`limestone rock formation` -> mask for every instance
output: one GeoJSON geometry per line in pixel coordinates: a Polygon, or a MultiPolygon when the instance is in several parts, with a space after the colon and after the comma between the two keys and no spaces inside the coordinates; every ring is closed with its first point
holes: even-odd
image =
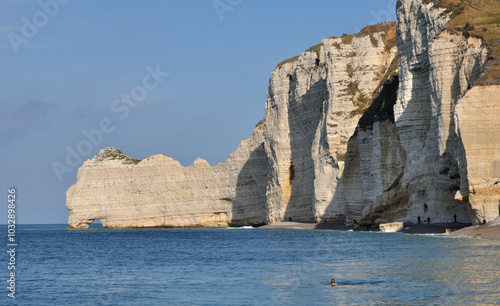
{"type": "Polygon", "coordinates": [[[249,225],[280,221],[341,221],[351,224],[368,225],[395,222],[417,222],[418,217],[435,222],[452,222],[456,216],[458,221],[478,223],[498,217],[500,201],[500,82],[496,63],[500,63],[499,27],[487,16],[480,31],[465,21],[468,16],[478,16],[482,10],[500,11],[500,3],[488,0],[476,0],[475,6],[456,1],[398,0],[396,10],[398,22],[368,26],[357,34],[326,38],[300,55],[279,63],[270,76],[265,119],[257,125],[251,138],[243,141],[227,161],[212,167],[200,158],[187,168],[165,155],[156,155],[139,161],[128,157],[116,149],[106,148],[79,169],[77,183],[67,191],[67,207],[70,212],[69,228],[87,228],[94,219],[101,219],[104,227],[165,227],[249,225]]]}
{"type": "MultiPolygon", "coordinates": [[[[406,163],[403,181],[408,191],[408,203],[406,220],[417,220],[418,216],[429,218],[435,222],[452,222],[455,214],[461,221],[476,221],[484,216],[477,209],[472,212],[469,202],[463,200],[458,205],[454,195],[459,189],[465,198],[468,193],[469,169],[467,161],[470,159],[464,147],[463,136],[459,123],[460,115],[456,110],[461,98],[480,77],[485,67],[489,50],[482,39],[453,32],[444,28],[450,17],[445,8],[435,8],[433,3],[423,4],[418,0],[400,0],[397,5],[398,35],[400,85],[397,102],[394,108],[397,129],[400,141],[406,153],[406,163]]],[[[485,122],[489,130],[488,134],[497,139],[499,131],[493,122],[485,122]]],[[[492,154],[482,158],[496,160],[500,151],[489,150],[492,154]]],[[[498,105],[499,90],[491,87],[490,91],[497,93],[491,104],[498,105]]],[[[486,167],[478,171],[482,177],[489,176],[486,167]]],[[[498,207],[496,214],[487,216],[493,219],[498,213],[498,207]]],[[[498,205],[498,193],[496,203],[492,202],[491,206],[498,205]]],[[[500,115],[498,111],[494,116],[499,119],[500,115]]]]}
{"type": "Polygon", "coordinates": [[[400,143],[394,119],[393,107],[396,101],[399,82],[397,76],[388,81],[370,107],[361,118],[354,134],[349,141],[345,169],[343,175],[343,199],[346,206],[347,222],[364,225],[384,223],[393,220],[404,220],[407,213],[408,193],[402,181],[405,170],[406,154],[400,143]]]}
{"type": "Polygon", "coordinates": [[[499,215],[500,205],[500,85],[492,85],[490,86],[476,86],[467,91],[465,95],[458,100],[456,107],[457,130],[460,134],[464,152],[462,163],[466,166],[467,174],[465,179],[461,180],[460,189],[456,193],[455,199],[471,205],[473,222],[477,224],[486,220],[490,221],[499,215]]]}
{"type": "Polygon", "coordinates": [[[397,58],[395,22],[366,27],[359,34],[325,39],[320,44],[311,48],[299,56],[279,64],[272,73],[269,84],[266,108],[266,124],[265,145],[271,164],[271,172],[267,195],[268,199],[269,217],[270,221],[293,220],[297,221],[326,220],[344,220],[346,212],[341,192],[342,184],[341,180],[348,139],[353,134],[359,119],[372,100],[374,94],[391,75],[395,73],[397,58]]]}
{"type": "Polygon", "coordinates": [[[403,222],[394,222],[392,223],[385,223],[379,224],[380,231],[383,232],[396,232],[400,231],[404,229],[403,222]]]}
{"type": "Polygon", "coordinates": [[[115,148],[106,148],[91,160],[86,161],[79,170],[77,183],[67,190],[67,207],[70,213],[69,228],[87,228],[96,219],[100,219],[104,227],[112,228],[121,227],[170,227],[247,225],[264,223],[266,215],[265,196],[268,171],[268,161],[263,146],[263,133],[264,125],[259,125],[255,130],[251,139],[243,140],[236,152],[230,155],[227,161],[212,167],[203,159],[197,159],[190,167],[184,167],[178,162],[169,157],[160,154],[139,161],[130,158],[115,148]]]}

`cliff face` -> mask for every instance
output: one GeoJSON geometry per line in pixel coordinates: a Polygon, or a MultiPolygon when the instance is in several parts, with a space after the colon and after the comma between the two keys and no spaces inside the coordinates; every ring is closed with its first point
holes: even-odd
{"type": "Polygon", "coordinates": [[[77,183],[67,191],[67,207],[70,212],[69,227],[86,228],[95,219],[100,219],[105,227],[207,226],[246,225],[285,220],[302,221],[341,221],[365,225],[397,221],[417,222],[418,217],[436,222],[451,222],[457,216],[458,221],[475,223],[494,219],[500,212],[500,84],[479,82],[487,69],[491,81],[495,66],[491,66],[493,52],[484,39],[447,27],[455,15],[431,1],[399,0],[396,7],[399,22],[366,27],[358,34],[327,38],[300,55],[280,63],[272,73],[269,84],[265,120],[257,125],[251,138],[243,141],[226,162],[211,167],[200,158],[186,168],[167,156],[157,155],[140,161],[131,159],[112,147],[104,150],[79,169],[77,183]]]}
{"type": "MultiPolygon", "coordinates": [[[[485,45],[485,39],[470,36],[467,32],[445,28],[452,15],[448,13],[450,8],[440,8],[429,1],[425,4],[418,0],[402,0],[397,2],[399,69],[399,89],[396,95],[381,95],[363,116],[358,125],[355,135],[350,139],[344,174],[344,201],[346,205],[348,219],[364,224],[370,224],[394,221],[406,221],[415,222],[429,218],[433,222],[453,222],[456,215],[458,221],[478,223],[498,217],[500,197],[496,167],[500,152],[498,148],[500,106],[498,85],[474,86],[484,73],[490,49],[485,45]]],[[[489,8],[500,7],[496,4],[489,4],[489,8]]]]}
{"type": "Polygon", "coordinates": [[[342,183],[341,179],[348,139],[354,132],[357,123],[363,112],[370,104],[375,90],[394,72],[397,59],[397,51],[395,41],[396,28],[394,22],[380,25],[367,27],[357,35],[327,38],[298,57],[280,64],[271,74],[266,107],[266,123],[265,146],[270,162],[271,173],[267,194],[270,221],[287,220],[305,221],[320,220],[344,220],[346,211],[341,193],[342,183]]]}
{"type": "MultiPolygon", "coordinates": [[[[465,35],[461,32],[454,34],[444,27],[449,18],[444,9],[434,8],[432,4],[420,5],[420,1],[403,0],[398,2],[397,8],[398,24],[398,47],[400,55],[399,69],[400,73],[400,86],[397,102],[394,108],[397,129],[401,144],[407,154],[403,180],[408,190],[408,205],[407,220],[416,220],[418,216],[438,221],[452,222],[455,214],[461,221],[492,219],[498,215],[498,193],[496,201],[490,203],[491,207],[496,206],[496,212],[485,213],[473,208],[466,199],[469,188],[469,162],[478,163],[475,158],[485,159],[485,164],[498,159],[500,152],[492,148],[491,155],[471,156],[474,152],[464,146],[462,129],[471,125],[471,117],[468,117],[467,123],[459,124],[463,115],[457,109],[461,99],[483,72],[487,60],[488,50],[482,39],[465,35]],[[459,191],[461,202],[457,204],[456,195],[459,191]]],[[[493,140],[497,139],[500,130],[493,121],[483,122],[493,140]]],[[[486,91],[497,92],[497,97],[487,104],[498,105],[498,85],[493,86],[486,91]]],[[[482,167],[477,174],[484,178],[488,177],[488,168],[482,167]]],[[[492,114],[498,122],[500,115],[498,111],[492,114]]],[[[465,108],[485,107],[479,103],[465,108]]],[[[484,148],[497,146],[484,143],[484,148]]],[[[473,91],[485,89],[475,88],[473,91]]],[[[482,119],[476,117],[473,121],[482,119]]]]}
{"type": "Polygon", "coordinates": [[[465,95],[458,100],[455,111],[457,126],[464,150],[461,163],[466,166],[467,177],[461,180],[460,190],[455,194],[455,198],[472,210],[470,215],[474,223],[479,223],[485,220],[490,221],[499,215],[500,203],[500,85],[492,86],[479,86],[471,88],[465,95]]]}
{"type": "Polygon", "coordinates": [[[408,200],[408,193],[403,184],[403,178],[405,171],[406,154],[400,143],[394,119],[393,107],[396,101],[399,82],[398,77],[392,77],[383,87],[380,93],[369,108],[360,119],[354,135],[349,139],[345,169],[343,175],[343,199],[346,206],[347,222],[363,224],[377,224],[397,220],[404,220],[407,214],[408,200]]]}
{"type": "Polygon", "coordinates": [[[251,139],[243,140],[236,152],[230,155],[227,161],[212,167],[204,160],[198,158],[190,167],[184,167],[176,161],[164,155],[156,155],[140,161],[131,159],[116,149],[107,147],[91,160],[85,162],[78,172],[77,183],[67,190],[67,207],[70,213],[69,228],[87,228],[96,219],[100,219],[104,227],[166,227],[246,225],[264,223],[266,219],[265,196],[268,171],[268,161],[263,146],[263,133],[264,125],[259,125],[255,130],[251,139]]]}

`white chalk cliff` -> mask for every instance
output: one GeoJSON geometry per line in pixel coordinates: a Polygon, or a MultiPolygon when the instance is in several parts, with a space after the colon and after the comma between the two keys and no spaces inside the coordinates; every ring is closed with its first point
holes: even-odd
{"type": "Polygon", "coordinates": [[[107,147],[91,160],[86,161],[78,172],[77,183],[67,190],[67,206],[70,211],[69,226],[73,228],[86,228],[96,219],[100,219],[104,227],[112,228],[129,227],[172,227],[205,226],[247,225],[263,223],[266,215],[265,198],[268,169],[267,157],[263,145],[263,133],[264,125],[260,125],[254,130],[253,137],[242,141],[237,151],[230,155],[227,161],[212,167],[203,159],[197,159],[190,167],[184,167],[178,162],[164,155],[156,155],[140,161],[129,158],[117,149],[107,147]]]}
{"type": "Polygon", "coordinates": [[[452,222],[455,215],[459,221],[478,223],[499,216],[500,192],[500,82],[479,82],[487,68],[491,50],[484,39],[445,28],[454,15],[430,1],[398,0],[396,9],[398,21],[365,27],[360,33],[328,38],[300,55],[279,64],[270,76],[265,119],[257,125],[251,138],[243,141],[227,161],[212,167],[200,158],[187,168],[165,155],[157,155],[138,161],[113,148],[105,149],[79,169],[76,183],[66,192],[70,228],[86,228],[96,219],[100,219],[104,227],[161,227],[253,225],[285,220],[302,221],[338,221],[368,225],[399,221],[416,223],[418,217],[436,222],[452,222]]]}

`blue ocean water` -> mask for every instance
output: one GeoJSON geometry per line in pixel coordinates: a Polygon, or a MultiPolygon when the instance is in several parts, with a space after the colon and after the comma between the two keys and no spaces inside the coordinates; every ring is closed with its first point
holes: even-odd
{"type": "MultiPolygon", "coordinates": [[[[96,229],[80,231],[66,230],[66,225],[18,225],[18,246],[16,276],[16,300],[8,298],[6,285],[3,290],[2,304],[35,305],[290,305],[428,305],[497,304],[500,300],[500,242],[477,239],[436,236],[287,229],[220,228],[192,229],[148,229],[118,230],[96,229]],[[333,287],[328,283],[333,276],[341,284],[333,287]]],[[[6,267],[2,278],[9,278],[6,267]]],[[[4,261],[7,268],[8,258],[5,254],[4,261]]]]}

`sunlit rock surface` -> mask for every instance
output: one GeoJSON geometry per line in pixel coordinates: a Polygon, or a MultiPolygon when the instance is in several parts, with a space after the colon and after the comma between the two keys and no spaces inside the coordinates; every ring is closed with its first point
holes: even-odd
{"type": "Polygon", "coordinates": [[[231,154],[227,161],[212,167],[204,160],[198,158],[190,167],[184,167],[176,161],[164,155],[156,155],[140,161],[131,159],[116,149],[112,148],[103,149],[94,159],[85,162],[78,172],[78,182],[67,190],[67,207],[70,213],[69,228],[87,228],[93,220],[100,219],[104,227],[169,227],[246,225],[264,223],[266,215],[265,196],[268,171],[268,162],[263,146],[263,125],[256,128],[251,139],[243,140],[235,153],[231,154]]]}
{"type": "MultiPolygon", "coordinates": [[[[499,193],[489,198],[490,204],[478,204],[487,198],[492,189],[483,190],[483,196],[477,197],[473,210],[467,198],[469,187],[469,161],[475,166],[476,172],[474,176],[489,177],[489,167],[476,168],[480,165],[489,163],[498,158],[499,151],[493,152],[498,143],[485,145],[484,149],[490,148],[490,156],[470,156],[471,148],[465,150],[463,128],[468,129],[468,139],[474,138],[473,134],[480,131],[471,131],[471,117],[461,125],[461,114],[470,113],[477,108],[477,114],[495,105],[497,112],[492,114],[496,121],[491,119],[484,123],[484,127],[492,141],[499,138],[498,120],[500,116],[498,111],[499,95],[498,87],[486,88],[480,87],[471,89],[475,81],[479,79],[487,61],[488,49],[480,38],[468,37],[461,33],[453,34],[443,28],[450,17],[443,8],[434,8],[432,3],[422,5],[420,0],[400,0],[397,5],[400,84],[397,103],[394,108],[395,119],[400,142],[406,153],[406,165],[402,183],[408,191],[408,199],[406,220],[415,221],[419,216],[424,219],[430,218],[431,222],[452,222],[455,214],[461,222],[470,221],[476,222],[483,217],[484,213],[480,211],[479,206],[495,206],[497,213],[489,213],[488,218],[494,218],[498,213],[499,193]],[[469,91],[489,92],[490,101],[485,105],[477,100],[466,106],[460,100],[469,91]],[[455,196],[457,190],[463,195],[458,202],[455,196]],[[475,161],[479,158],[485,161],[475,161]],[[492,97],[496,91],[496,98],[492,97]]],[[[483,121],[478,116],[476,120],[483,121]]]]}
{"type": "Polygon", "coordinates": [[[105,149],[79,169],[76,183],[66,192],[70,228],[87,228],[93,220],[100,219],[104,227],[165,227],[251,225],[282,221],[340,221],[350,224],[369,225],[396,222],[417,222],[418,218],[434,223],[454,221],[480,223],[494,219],[500,212],[500,84],[479,82],[489,64],[490,50],[484,39],[445,28],[453,17],[446,9],[436,7],[432,1],[398,0],[396,10],[398,22],[368,26],[357,34],[326,38],[300,55],[281,62],[271,74],[266,105],[266,117],[256,127],[251,138],[243,141],[227,161],[212,167],[200,158],[187,168],[165,155],[156,155],[139,161],[130,158],[113,147],[105,149]]]}
{"type": "Polygon", "coordinates": [[[396,232],[400,231],[404,229],[403,222],[394,222],[392,223],[385,223],[379,224],[379,228],[381,232],[396,232]]]}
{"type": "Polygon", "coordinates": [[[356,35],[327,38],[298,57],[280,63],[271,75],[266,106],[266,123],[265,146],[271,165],[271,172],[267,195],[270,221],[290,220],[297,221],[328,220],[346,220],[346,205],[342,195],[342,175],[348,140],[353,134],[359,119],[372,100],[377,91],[382,85],[397,70],[396,28],[394,22],[367,27],[356,35]]]}

